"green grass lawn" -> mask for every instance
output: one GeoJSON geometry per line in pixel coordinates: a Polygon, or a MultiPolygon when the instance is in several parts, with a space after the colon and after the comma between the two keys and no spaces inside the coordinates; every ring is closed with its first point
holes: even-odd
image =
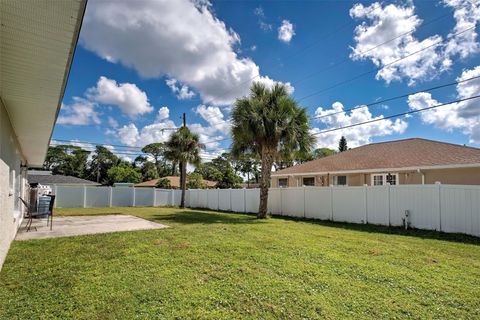
{"type": "Polygon", "coordinates": [[[131,214],[172,226],[168,229],[14,242],[0,274],[0,319],[132,319],[173,318],[250,319],[356,318],[471,319],[480,318],[480,240],[470,237],[375,227],[284,219],[255,220],[255,216],[173,208],[110,208],[106,209],[59,209],[55,213],[66,215],[93,214],[131,214]]]}

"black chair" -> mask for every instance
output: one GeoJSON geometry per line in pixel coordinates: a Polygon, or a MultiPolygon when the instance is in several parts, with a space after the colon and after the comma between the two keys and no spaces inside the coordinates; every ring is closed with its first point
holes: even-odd
{"type": "MultiPolygon", "coordinates": [[[[27,214],[28,220],[26,226],[27,230],[25,231],[29,232],[33,222],[33,218],[42,216],[46,215],[43,213],[39,213],[28,203],[23,199],[20,196],[19,198],[27,210],[27,214]]],[[[54,205],[55,197],[54,195],[47,195],[51,198],[50,201],[47,216],[47,226],[50,226],[50,230],[52,230],[53,224],[53,209],[54,205]]],[[[35,226],[35,230],[37,230],[35,226]]]]}

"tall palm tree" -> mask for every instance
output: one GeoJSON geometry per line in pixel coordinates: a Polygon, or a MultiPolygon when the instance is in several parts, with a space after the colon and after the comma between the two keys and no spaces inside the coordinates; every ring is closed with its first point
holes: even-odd
{"type": "Polygon", "coordinates": [[[181,127],[171,135],[170,139],[166,143],[166,150],[165,154],[166,158],[173,162],[178,162],[180,167],[180,180],[182,192],[180,208],[184,208],[185,204],[186,176],[186,171],[188,162],[197,166],[201,163],[200,150],[205,146],[199,142],[199,136],[188,129],[188,127],[181,127]]]}
{"type": "Polygon", "coordinates": [[[314,144],[314,138],[309,132],[309,119],[305,108],[299,107],[295,101],[289,97],[286,87],[280,84],[276,84],[270,89],[259,83],[254,83],[251,88],[249,96],[236,100],[232,113],[232,154],[238,156],[245,152],[252,152],[261,156],[260,203],[257,218],[267,218],[268,191],[270,184],[271,172],[274,159],[281,155],[297,152],[308,152],[314,144]]]}

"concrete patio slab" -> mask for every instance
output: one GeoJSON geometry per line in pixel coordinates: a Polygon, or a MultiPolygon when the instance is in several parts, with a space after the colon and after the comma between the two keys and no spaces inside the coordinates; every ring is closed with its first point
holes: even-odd
{"type": "Polygon", "coordinates": [[[44,219],[34,219],[31,230],[27,232],[25,226],[27,221],[24,221],[16,236],[16,240],[44,239],[49,238],[75,236],[92,234],[116,232],[141,230],[169,228],[167,226],[129,215],[106,215],[102,216],[80,216],[54,217],[53,222],[53,230],[51,231],[44,219]]]}

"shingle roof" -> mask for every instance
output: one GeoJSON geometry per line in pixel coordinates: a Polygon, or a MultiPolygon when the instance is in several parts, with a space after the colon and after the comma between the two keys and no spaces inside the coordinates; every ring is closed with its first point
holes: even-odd
{"type": "Polygon", "coordinates": [[[91,181],[71,176],[57,175],[44,175],[42,174],[38,175],[28,174],[28,183],[37,183],[45,185],[58,184],[86,184],[101,185],[97,183],[92,181],[91,181]]]}
{"type": "MultiPolygon", "coordinates": [[[[165,178],[169,179],[172,188],[179,188],[180,186],[180,177],[178,176],[167,176],[163,178],[165,178]]],[[[159,179],[154,179],[152,180],[146,181],[141,183],[135,184],[135,187],[155,187],[159,179]]],[[[207,185],[207,187],[211,188],[216,186],[218,182],[207,180],[203,180],[207,185]]]]}
{"type": "Polygon", "coordinates": [[[327,157],[311,161],[271,173],[274,175],[285,175],[306,173],[335,172],[358,170],[373,170],[378,169],[423,167],[478,164],[480,168],[480,149],[436,141],[418,138],[413,138],[402,140],[369,144],[327,157]]]}

